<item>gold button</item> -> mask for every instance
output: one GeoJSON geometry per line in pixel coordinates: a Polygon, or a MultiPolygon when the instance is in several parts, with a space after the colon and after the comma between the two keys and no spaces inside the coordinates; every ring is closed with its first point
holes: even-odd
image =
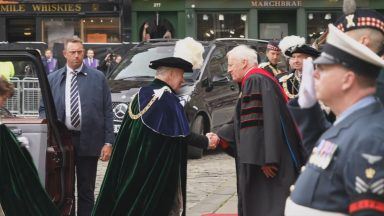
{"type": "Polygon", "coordinates": [[[290,192],[293,192],[294,188],[295,188],[294,185],[291,185],[290,188],[290,192]]]}

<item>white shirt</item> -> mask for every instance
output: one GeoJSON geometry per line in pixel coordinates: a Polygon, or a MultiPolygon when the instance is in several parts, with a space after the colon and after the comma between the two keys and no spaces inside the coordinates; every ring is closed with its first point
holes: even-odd
{"type": "MultiPolygon", "coordinates": [[[[81,104],[80,93],[78,98],[79,100],[79,109],[80,125],[78,129],[74,128],[71,123],[70,106],[70,90],[71,80],[74,75],[72,73],[74,70],[70,68],[66,65],[67,70],[66,74],[65,93],[65,124],[69,130],[81,130],[81,104]]],[[[79,72],[80,72],[83,66],[83,63],[79,68],[75,69],[75,71],[79,72]]]]}

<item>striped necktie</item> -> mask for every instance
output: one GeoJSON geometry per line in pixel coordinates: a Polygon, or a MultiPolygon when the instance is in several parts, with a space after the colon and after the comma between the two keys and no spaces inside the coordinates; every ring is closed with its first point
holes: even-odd
{"type": "Polygon", "coordinates": [[[79,103],[79,95],[77,79],[78,73],[77,71],[73,71],[72,74],[73,74],[70,85],[70,115],[71,125],[76,129],[78,129],[80,125],[79,103]]]}

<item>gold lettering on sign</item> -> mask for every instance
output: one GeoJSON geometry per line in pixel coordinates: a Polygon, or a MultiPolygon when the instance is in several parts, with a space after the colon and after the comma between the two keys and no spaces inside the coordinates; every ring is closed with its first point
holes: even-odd
{"type": "Polygon", "coordinates": [[[26,8],[24,4],[3,4],[5,5],[0,5],[0,12],[25,12],[26,10],[26,8]]]}
{"type": "Polygon", "coordinates": [[[82,5],[80,4],[32,4],[32,10],[35,12],[80,12],[82,9],[82,5]]]}
{"type": "Polygon", "coordinates": [[[302,5],[302,0],[252,0],[250,4],[254,7],[264,7],[262,8],[269,7],[301,7],[302,5]]]}

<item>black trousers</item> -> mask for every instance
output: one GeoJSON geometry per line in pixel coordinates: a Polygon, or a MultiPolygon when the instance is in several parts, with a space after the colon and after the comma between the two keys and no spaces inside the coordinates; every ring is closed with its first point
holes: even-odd
{"type": "Polygon", "coordinates": [[[72,140],[75,147],[75,165],[76,171],[77,193],[77,216],[89,216],[91,215],[95,200],[94,194],[97,169],[97,165],[99,157],[95,156],[79,156],[76,152],[76,146],[78,146],[80,142],[80,134],[72,132],[72,140]]]}

